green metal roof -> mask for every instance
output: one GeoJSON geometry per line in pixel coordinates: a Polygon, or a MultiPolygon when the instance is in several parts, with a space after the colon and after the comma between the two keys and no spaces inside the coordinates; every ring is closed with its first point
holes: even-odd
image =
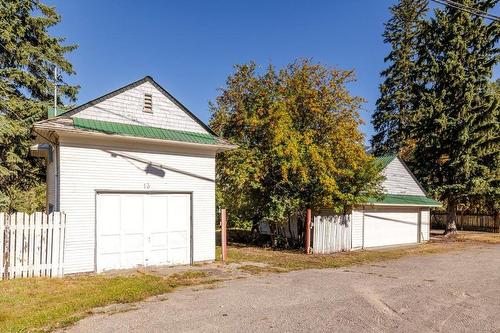
{"type": "Polygon", "coordinates": [[[138,137],[185,142],[205,144],[217,144],[218,142],[217,138],[210,134],[183,131],[152,127],[104,121],[72,117],[74,127],[79,129],[96,131],[111,134],[117,134],[138,137]]]}
{"type": "Polygon", "coordinates": [[[398,205],[408,205],[431,206],[441,206],[441,203],[437,201],[427,197],[423,196],[407,195],[393,194],[385,194],[380,198],[372,198],[368,199],[368,203],[375,204],[382,204],[391,205],[389,204],[398,205]]]}
{"type": "Polygon", "coordinates": [[[390,163],[396,158],[396,155],[386,155],[384,156],[376,157],[375,163],[379,164],[381,170],[386,169],[384,168],[390,163]]]}

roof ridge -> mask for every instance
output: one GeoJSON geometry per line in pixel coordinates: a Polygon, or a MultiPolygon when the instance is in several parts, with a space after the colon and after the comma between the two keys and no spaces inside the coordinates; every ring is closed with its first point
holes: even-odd
{"type": "Polygon", "coordinates": [[[395,154],[391,154],[393,155],[386,155],[375,157],[375,162],[379,164],[380,164],[381,170],[385,169],[394,159],[398,158],[399,157],[395,154]]]}
{"type": "Polygon", "coordinates": [[[213,136],[218,137],[218,136],[211,128],[195,115],[185,106],[172,95],[164,88],[159,84],[151,77],[151,76],[147,75],[142,78],[111,91],[101,96],[79,105],[73,108],[62,113],[55,118],[62,116],[71,116],[75,115],[82,110],[88,107],[96,104],[102,101],[117,95],[125,91],[138,86],[145,82],[149,82],[175,104],[193,120],[197,123],[204,129],[213,136]]]}

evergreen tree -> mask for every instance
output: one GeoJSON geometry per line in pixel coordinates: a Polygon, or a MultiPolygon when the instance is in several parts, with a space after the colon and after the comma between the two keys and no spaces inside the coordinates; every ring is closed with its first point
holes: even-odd
{"type": "Polygon", "coordinates": [[[373,115],[372,123],[376,132],[372,140],[372,145],[375,155],[382,155],[390,153],[398,153],[407,140],[411,139],[412,118],[416,108],[415,100],[416,88],[419,74],[416,62],[417,58],[422,22],[427,10],[427,0],[402,0],[391,8],[392,18],[385,24],[384,42],[390,44],[392,48],[390,52],[384,60],[390,66],[380,74],[386,79],[380,86],[381,95],[376,104],[376,109],[373,115]]]}
{"type": "MultiPolygon", "coordinates": [[[[415,122],[417,140],[414,169],[417,176],[434,195],[438,196],[446,203],[448,212],[447,233],[456,232],[456,213],[458,205],[468,206],[473,202],[493,196],[493,201],[498,201],[498,169],[500,149],[498,100],[495,96],[490,84],[493,68],[498,59],[498,50],[496,46],[500,32],[498,22],[487,21],[478,16],[450,6],[434,10],[434,17],[430,19],[425,28],[425,48],[423,48],[418,58],[427,79],[418,99],[419,117],[415,122]]],[[[485,12],[494,7],[496,0],[463,0],[463,4],[485,12]]]]}
{"type": "MultiPolygon", "coordinates": [[[[29,157],[29,149],[31,142],[30,133],[32,124],[46,117],[48,107],[52,104],[54,87],[53,76],[54,65],[58,67],[63,74],[74,74],[72,66],[65,58],[66,54],[77,47],[73,45],[63,45],[64,39],[51,36],[47,30],[59,23],[61,19],[54,8],[47,6],[36,0],[2,0],[0,4],[0,209],[10,209],[12,196],[19,195],[19,190],[27,190],[41,181],[44,175],[40,160],[29,157]]],[[[61,78],[56,81],[60,86],[58,103],[62,103],[61,97],[74,101],[78,87],[65,85],[61,78]]]]}

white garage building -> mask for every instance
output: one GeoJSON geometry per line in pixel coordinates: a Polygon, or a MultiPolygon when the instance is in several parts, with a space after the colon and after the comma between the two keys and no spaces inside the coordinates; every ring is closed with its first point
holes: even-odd
{"type": "MultiPolygon", "coordinates": [[[[401,159],[396,156],[383,156],[376,160],[385,179],[382,183],[384,195],[379,198],[374,198],[362,205],[357,206],[345,216],[336,215],[331,209],[320,209],[312,212],[313,218],[311,236],[312,253],[328,253],[378,247],[420,243],[430,240],[430,208],[442,206],[439,202],[427,197],[425,192],[414,176],[401,159]]],[[[281,227],[281,232],[285,237],[299,239],[300,231],[297,215],[292,215],[287,226],[281,227]]],[[[270,234],[269,225],[263,222],[260,226],[260,232],[264,234],[270,234]]]]}
{"type": "Polygon", "coordinates": [[[385,179],[382,184],[384,194],[382,198],[370,200],[366,205],[359,206],[352,211],[351,232],[352,249],[367,248],[394,245],[417,243],[429,240],[430,234],[430,208],[442,206],[439,202],[427,197],[425,192],[414,176],[401,159],[396,156],[379,157],[377,161],[380,165],[385,179]]]}
{"type": "Polygon", "coordinates": [[[33,130],[37,140],[32,148],[35,155],[47,155],[47,194],[49,210],[66,212],[67,221],[64,260],[64,273],[93,272],[141,266],[185,264],[215,260],[215,153],[234,147],[218,137],[183,105],[149,76],[55,117],[36,123],[33,130]]]}

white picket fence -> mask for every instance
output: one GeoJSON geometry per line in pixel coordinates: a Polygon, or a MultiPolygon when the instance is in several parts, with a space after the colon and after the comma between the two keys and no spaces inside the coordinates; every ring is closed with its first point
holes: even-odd
{"type": "Polygon", "coordinates": [[[313,254],[325,254],[343,251],[350,251],[351,247],[351,215],[330,215],[326,216],[315,216],[313,223],[313,254]]]}
{"type": "Polygon", "coordinates": [[[15,213],[10,215],[5,213],[0,213],[0,279],[8,279],[24,277],[59,277],[63,275],[64,248],[66,217],[64,213],[60,212],[55,212],[48,215],[41,212],[37,212],[32,214],[20,213],[15,213]]]}

